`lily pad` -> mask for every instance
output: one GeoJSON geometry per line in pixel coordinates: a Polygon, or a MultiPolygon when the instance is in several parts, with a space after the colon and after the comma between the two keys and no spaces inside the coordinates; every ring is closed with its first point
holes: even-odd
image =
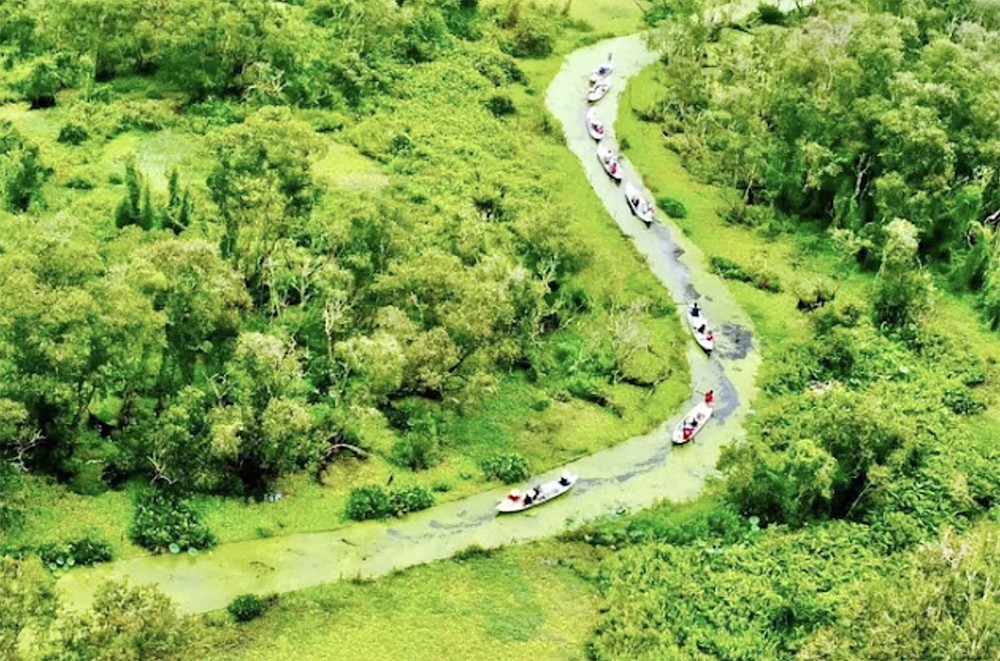
{"type": "Polygon", "coordinates": [[[169,548],[170,553],[174,554],[178,554],[181,550],[179,545],[175,543],[171,543],[168,548],[169,548]]]}

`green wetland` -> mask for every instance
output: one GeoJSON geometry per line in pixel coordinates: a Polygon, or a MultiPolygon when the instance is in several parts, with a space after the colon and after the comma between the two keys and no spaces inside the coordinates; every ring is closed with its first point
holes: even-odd
{"type": "Polygon", "coordinates": [[[21,0],[0,5],[0,286],[0,657],[15,659],[525,659],[995,659],[1000,653],[1000,534],[994,505],[1000,484],[1000,416],[997,412],[1000,173],[995,90],[1000,88],[1000,16],[989,1],[753,3],[307,0],[180,0],[123,4],[97,0],[21,0]],[[593,106],[628,183],[655,203],[656,222],[645,227],[602,167],[586,124],[593,106]],[[526,513],[495,515],[508,490],[557,478],[564,469],[581,476],[569,493],[526,513]],[[714,415],[692,443],[673,446],[672,431],[707,389],[715,392],[714,415]],[[716,349],[708,355],[695,343],[685,314],[696,299],[715,330],[716,349]],[[612,53],[611,92],[588,105],[587,77],[612,53]]]}

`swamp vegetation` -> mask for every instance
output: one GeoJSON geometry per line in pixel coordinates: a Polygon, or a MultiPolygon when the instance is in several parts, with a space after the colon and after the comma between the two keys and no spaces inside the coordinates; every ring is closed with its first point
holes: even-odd
{"type": "Polygon", "coordinates": [[[674,306],[602,216],[537,97],[566,51],[596,39],[603,16],[616,16],[614,31],[635,31],[641,16],[611,0],[585,8],[524,2],[327,0],[134,2],[22,0],[1,5],[0,153],[0,496],[0,656],[26,659],[337,658],[368,648],[372,659],[461,654],[463,658],[714,659],[994,659],[1000,654],[1000,535],[995,506],[1000,487],[1000,417],[997,413],[1000,183],[999,14],[995,2],[826,0],[786,14],[766,5],[739,22],[698,20],[703,3],[651,1],[644,16],[664,57],[629,84],[615,131],[625,154],[681,230],[703,250],[755,322],[765,362],[745,441],[726,449],[719,480],[696,502],[616,515],[549,542],[495,553],[472,548],[455,559],[377,581],[325,586],[277,599],[248,595],[224,613],[181,618],[154,589],[108,584],[87,613],[60,613],[50,576],[67,565],[139,552],[126,536],[156,551],[195,551],[222,540],[338,526],[351,488],[359,512],[390,515],[400,492],[421,506],[562,461],[655,425],[682,400],[688,377],[674,306]]]}

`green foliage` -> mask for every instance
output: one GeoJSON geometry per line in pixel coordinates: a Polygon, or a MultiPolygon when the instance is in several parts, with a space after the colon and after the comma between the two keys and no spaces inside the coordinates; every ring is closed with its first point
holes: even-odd
{"type": "Polygon", "coordinates": [[[54,649],[47,658],[56,661],[103,661],[107,659],[154,659],[171,660],[185,658],[194,651],[193,644],[197,638],[198,626],[195,619],[178,615],[170,599],[154,586],[129,587],[125,582],[107,582],[98,589],[91,611],[73,612],[61,618],[53,644],[54,649]]]}
{"type": "Polygon", "coordinates": [[[70,568],[76,565],[85,566],[109,561],[113,558],[112,546],[105,541],[95,537],[88,536],[80,539],[58,544],[48,543],[39,546],[38,554],[42,562],[52,570],[70,568]]]}
{"type": "Polygon", "coordinates": [[[121,229],[134,224],[144,230],[151,230],[155,224],[156,213],[151,204],[148,184],[132,162],[126,165],[124,182],[126,187],[126,195],[116,208],[115,215],[115,226],[121,229]]]}
{"type": "Polygon", "coordinates": [[[0,200],[5,210],[16,213],[27,211],[30,206],[41,202],[42,187],[49,172],[42,164],[39,158],[39,147],[22,137],[9,121],[1,121],[0,126],[0,200]]]}
{"type": "Polygon", "coordinates": [[[88,131],[84,127],[74,123],[68,123],[61,128],[57,139],[58,142],[72,145],[80,145],[90,137],[88,131]]]}
{"type": "Polygon", "coordinates": [[[897,219],[888,225],[882,263],[876,282],[874,309],[876,322],[897,329],[913,329],[930,308],[931,278],[922,269],[918,259],[917,229],[907,221],[897,219]]]}
{"type": "Polygon", "coordinates": [[[424,487],[416,486],[405,487],[388,492],[378,485],[366,485],[352,489],[345,508],[345,517],[351,520],[360,521],[374,519],[382,519],[391,516],[403,516],[408,513],[422,510],[433,506],[434,502],[433,494],[424,487]]]}
{"type": "Polygon", "coordinates": [[[777,276],[762,269],[747,269],[727,258],[717,255],[710,257],[710,265],[715,272],[724,278],[748,283],[761,290],[773,293],[782,292],[780,281],[777,276]]]}
{"type": "Polygon", "coordinates": [[[345,509],[345,517],[351,520],[360,521],[386,518],[394,513],[393,501],[383,488],[377,485],[365,485],[351,490],[345,509]]]}
{"type": "Polygon", "coordinates": [[[129,536],[132,541],[154,552],[162,553],[174,544],[182,549],[203,549],[211,547],[216,543],[216,537],[200,521],[198,514],[188,501],[176,495],[160,491],[152,491],[138,497],[134,505],[133,520],[129,530],[129,536]]]}
{"type": "Polygon", "coordinates": [[[401,488],[391,492],[390,497],[392,510],[396,517],[403,516],[408,513],[419,511],[432,507],[435,501],[433,494],[425,488],[420,486],[411,486],[401,488]]]}
{"type": "Polygon", "coordinates": [[[393,448],[392,462],[415,471],[425,470],[436,464],[440,458],[440,443],[436,433],[428,433],[410,432],[396,442],[393,448]]]}
{"type": "Polygon", "coordinates": [[[243,594],[234,598],[227,607],[227,611],[235,622],[243,623],[251,621],[260,617],[266,613],[270,606],[269,601],[262,597],[252,594],[243,594]]]}
{"type": "MultiPolygon", "coordinates": [[[[956,20],[992,40],[999,26],[982,7],[953,2],[895,3],[848,2],[813,6],[786,15],[769,3],[758,6],[751,35],[704,26],[693,31],[684,10],[667,20],[659,38],[666,51],[662,59],[663,101],[654,105],[654,120],[671,128],[666,144],[681,154],[700,175],[738,191],[748,209],[773,209],[792,218],[853,230],[879,246],[895,219],[906,218],[914,225],[921,256],[946,258],[965,249],[966,227],[1000,208],[1000,178],[980,166],[993,160],[993,145],[978,136],[989,134],[990,119],[976,110],[1000,83],[1000,74],[984,41],[970,40],[950,29],[948,20],[956,20]],[[819,25],[851,25],[850,33],[839,39],[819,25]],[[702,66],[706,54],[712,66],[702,66]]],[[[665,11],[657,2],[650,10],[658,19],[665,11]]]]}
{"type": "Polygon", "coordinates": [[[6,555],[0,555],[0,658],[20,661],[22,658],[19,640],[23,631],[45,631],[55,614],[57,603],[56,595],[51,578],[36,559],[17,560],[6,555]]]}
{"type": "Polygon", "coordinates": [[[886,577],[860,582],[857,595],[842,605],[836,619],[831,621],[812,638],[797,657],[805,661],[829,660],[833,661],[885,659],[887,655],[903,659],[954,658],[991,658],[1000,654],[1000,638],[992,625],[1000,615],[1000,601],[992,587],[997,582],[1000,557],[996,525],[985,525],[963,537],[947,531],[940,540],[922,547],[908,557],[902,568],[886,577]]]}
{"type": "Polygon", "coordinates": [[[752,541],[731,545],[694,544],[685,546],[649,544],[632,547],[609,558],[600,568],[595,580],[608,603],[587,646],[588,657],[596,660],[628,658],[637,660],[672,659],[736,659],[791,658],[810,630],[836,621],[838,605],[852,593],[854,580],[863,568],[872,567],[879,561],[865,543],[863,531],[851,526],[835,525],[792,534],[772,529],[756,535],[752,541]]]}
{"type": "Polygon", "coordinates": [[[687,210],[685,205],[680,200],[667,196],[663,196],[656,199],[657,206],[670,217],[678,219],[682,219],[687,217],[687,210]]]}
{"type": "Polygon", "coordinates": [[[495,95],[486,100],[485,106],[495,117],[502,117],[516,114],[517,110],[515,105],[509,96],[503,95],[495,95]]]}
{"type": "Polygon", "coordinates": [[[530,469],[527,459],[518,453],[497,453],[485,457],[481,462],[481,467],[487,479],[497,479],[507,484],[525,481],[530,475],[530,469]]]}

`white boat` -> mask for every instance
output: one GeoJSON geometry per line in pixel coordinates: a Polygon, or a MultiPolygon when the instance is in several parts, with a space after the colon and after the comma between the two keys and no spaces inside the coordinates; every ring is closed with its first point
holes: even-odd
{"type": "Polygon", "coordinates": [[[613,54],[609,53],[607,60],[596,69],[592,73],[589,79],[591,83],[594,83],[609,76],[612,72],[614,68],[613,63],[613,54]]]}
{"type": "Polygon", "coordinates": [[[579,476],[564,470],[559,480],[548,482],[532,488],[523,493],[517,489],[513,490],[495,507],[499,513],[512,513],[526,510],[549,501],[565,493],[574,486],[579,476]]]}
{"type": "Polygon", "coordinates": [[[653,205],[644,198],[637,188],[630,183],[626,183],[624,189],[624,194],[633,213],[649,227],[655,219],[653,205]]]}
{"type": "Polygon", "coordinates": [[[708,321],[703,312],[696,303],[687,310],[687,319],[692,332],[698,344],[706,351],[711,352],[715,346],[714,332],[710,328],[708,321]]]}
{"type": "Polygon", "coordinates": [[[707,422],[711,417],[714,409],[712,403],[701,402],[685,415],[677,425],[673,431],[672,440],[675,445],[682,445],[688,443],[706,426],[707,422]]]}
{"type": "Polygon", "coordinates": [[[605,134],[605,128],[603,124],[597,116],[595,111],[592,107],[587,116],[586,121],[588,132],[592,138],[598,141],[602,140],[605,134]]]}
{"type": "Polygon", "coordinates": [[[622,168],[618,158],[611,149],[604,145],[598,145],[596,152],[598,159],[607,173],[617,181],[621,181],[622,177],[622,168]]]}
{"type": "Polygon", "coordinates": [[[612,79],[607,77],[594,84],[589,88],[587,96],[588,101],[595,102],[604,97],[610,89],[612,84],[612,79]]]}

